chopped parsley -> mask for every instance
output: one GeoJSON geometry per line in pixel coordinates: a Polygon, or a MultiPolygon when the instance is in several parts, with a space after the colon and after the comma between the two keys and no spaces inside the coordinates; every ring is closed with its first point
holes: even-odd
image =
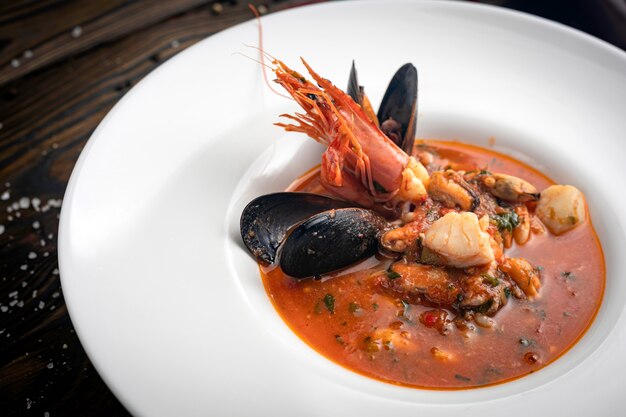
{"type": "Polygon", "coordinates": [[[334,313],[335,300],[332,294],[326,294],[323,299],[323,302],[326,307],[326,308],[331,314],[335,314],[334,313]]]}
{"type": "Polygon", "coordinates": [[[507,231],[511,231],[519,225],[519,216],[514,212],[505,212],[507,213],[497,214],[492,216],[492,219],[496,222],[499,232],[507,231]]]}
{"type": "Polygon", "coordinates": [[[568,271],[564,271],[566,272],[561,272],[560,276],[561,275],[564,278],[568,280],[576,280],[576,276],[572,273],[568,271]]]}
{"type": "Polygon", "coordinates": [[[392,280],[396,279],[400,277],[401,277],[401,275],[395,271],[392,270],[388,270],[387,273],[387,277],[392,280]]]}
{"type": "Polygon", "coordinates": [[[499,283],[500,283],[498,278],[493,276],[489,274],[483,274],[481,275],[483,283],[485,283],[490,285],[493,287],[495,287],[499,285],[499,283]]]}

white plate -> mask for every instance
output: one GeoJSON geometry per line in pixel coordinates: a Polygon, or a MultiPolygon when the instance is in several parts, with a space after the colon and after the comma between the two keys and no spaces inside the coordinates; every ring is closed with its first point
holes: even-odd
{"type": "Polygon", "coordinates": [[[505,10],[466,3],[381,1],[331,3],[275,14],[263,19],[266,51],[301,69],[297,57],[304,56],[321,74],[344,86],[353,57],[372,100],[377,104],[392,73],[404,62],[415,62],[420,74],[419,136],[462,140],[484,145],[494,136],[497,150],[509,152],[543,170],[559,182],[574,183],[585,191],[606,256],[607,286],[604,303],[594,324],[582,340],[561,359],[535,374],[513,382],[489,388],[452,392],[407,389],[365,378],[333,364],[301,342],[281,321],[264,293],[256,266],[239,243],[238,218],[243,205],[255,195],[283,189],[289,182],[318,161],[320,148],[309,139],[285,134],[273,125],[280,113],[295,110],[294,104],[267,91],[258,65],[234,52],[256,57],[257,51],[243,46],[257,44],[257,23],[252,21],[215,35],[178,55],[143,80],[118,103],[93,134],[72,175],[63,206],[59,244],[63,291],[75,326],[87,352],[107,384],[132,413],[151,416],[196,415],[377,415],[482,416],[577,415],[616,416],[621,408],[626,372],[626,289],[624,191],[626,117],[626,54],[605,43],[554,23],[505,10]]]}

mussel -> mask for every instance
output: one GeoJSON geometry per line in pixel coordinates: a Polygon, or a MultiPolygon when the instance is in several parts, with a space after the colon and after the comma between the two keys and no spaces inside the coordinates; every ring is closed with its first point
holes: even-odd
{"type": "Polygon", "coordinates": [[[364,91],[364,87],[359,84],[356,68],[353,61],[348,84],[347,93],[358,103],[388,137],[410,156],[412,152],[416,133],[417,111],[418,79],[417,69],[410,63],[404,64],[393,76],[382,99],[377,115],[374,117],[367,96],[364,91]]]}
{"type": "Polygon", "coordinates": [[[344,268],[360,260],[372,255],[377,251],[379,235],[386,225],[385,219],[373,211],[360,208],[350,207],[349,203],[314,194],[284,192],[265,195],[257,198],[247,205],[242,214],[240,225],[241,233],[244,243],[252,255],[262,262],[268,264],[279,263],[283,272],[295,278],[303,278],[320,275],[344,268]]]}

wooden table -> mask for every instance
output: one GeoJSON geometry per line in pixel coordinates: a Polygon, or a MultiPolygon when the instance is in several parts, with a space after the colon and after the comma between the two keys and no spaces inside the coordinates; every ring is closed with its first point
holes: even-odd
{"type": "MultiPolygon", "coordinates": [[[[126,411],[104,384],[89,361],[75,333],[63,298],[57,262],[57,230],[62,199],[73,165],[91,133],[110,108],[139,80],[170,57],[205,37],[253,17],[244,1],[171,0],[107,1],[15,0],[0,2],[0,254],[0,415],[59,416],[63,415],[98,416],[128,415],[126,411]]],[[[613,0],[604,0],[590,13],[587,2],[560,2],[561,12],[529,2],[495,0],[491,2],[536,12],[602,36],[623,48],[626,44],[620,25],[612,26],[603,8],[613,0]]],[[[262,14],[315,2],[307,0],[254,2],[262,14]]]]}

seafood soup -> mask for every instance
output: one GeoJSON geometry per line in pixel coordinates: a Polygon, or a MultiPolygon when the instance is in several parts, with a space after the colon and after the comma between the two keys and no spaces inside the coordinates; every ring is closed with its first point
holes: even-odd
{"type": "Polygon", "coordinates": [[[505,382],[537,371],[558,358],[580,339],[595,317],[603,298],[605,270],[602,248],[594,231],[583,193],[572,185],[559,185],[528,165],[492,150],[455,142],[415,140],[417,73],[408,63],[395,75],[376,115],[353,71],[347,95],[304,63],[315,84],[277,60],[275,70],[279,82],[305,111],[286,116],[290,123],[278,123],[287,130],[301,132],[327,146],[320,165],[296,180],[287,192],[262,196],[249,203],[242,216],[241,233],[245,244],[261,265],[263,284],[274,306],[287,325],[313,349],[338,364],[363,375],[393,384],[430,389],[458,389],[485,386],[505,382]]]}

